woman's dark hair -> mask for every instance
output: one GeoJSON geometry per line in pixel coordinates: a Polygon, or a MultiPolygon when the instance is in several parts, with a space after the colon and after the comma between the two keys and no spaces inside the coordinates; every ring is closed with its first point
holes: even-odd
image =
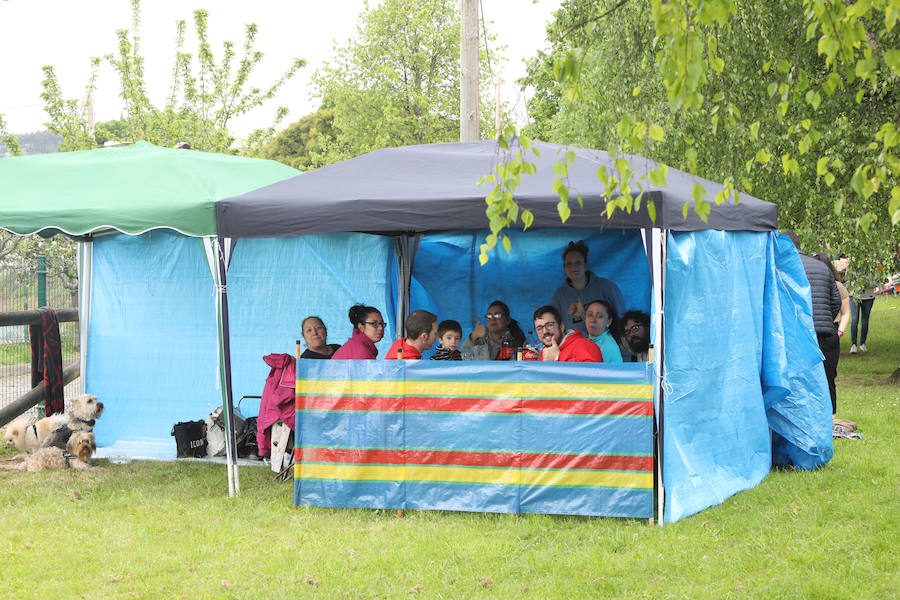
{"type": "Polygon", "coordinates": [[[562,254],[563,262],[569,252],[577,252],[582,255],[585,264],[587,263],[589,250],[587,245],[582,239],[577,242],[570,241],[565,249],[562,254]]]}
{"type": "Polygon", "coordinates": [[[507,328],[514,340],[517,346],[523,346],[526,340],[526,336],[516,320],[511,318],[508,306],[503,302],[499,300],[495,300],[489,304],[488,311],[492,307],[499,307],[502,311],[508,320],[508,324],[507,328]]]}
{"type": "Polygon", "coordinates": [[[358,303],[357,305],[351,306],[348,312],[349,319],[354,328],[359,324],[364,322],[371,313],[375,312],[380,314],[380,311],[376,308],[358,303]]]}
{"type": "Polygon", "coordinates": [[[620,342],[621,334],[618,324],[618,317],[615,310],[607,301],[600,299],[596,299],[584,304],[585,313],[590,304],[599,303],[605,307],[607,314],[610,319],[610,322],[608,326],[608,330],[618,344],[620,342]]]}
{"type": "Polygon", "coordinates": [[[819,252],[811,252],[810,256],[819,260],[828,266],[832,274],[833,278],[837,281],[839,280],[838,274],[831,261],[825,253],[819,252]]]}

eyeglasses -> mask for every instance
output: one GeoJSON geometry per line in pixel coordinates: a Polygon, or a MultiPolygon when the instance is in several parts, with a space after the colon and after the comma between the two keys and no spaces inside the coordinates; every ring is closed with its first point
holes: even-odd
{"type": "Polygon", "coordinates": [[[384,328],[386,325],[386,323],[382,321],[364,321],[365,324],[372,326],[376,328],[384,328]]]}
{"type": "Polygon", "coordinates": [[[636,334],[640,332],[644,327],[642,324],[636,324],[631,327],[623,330],[624,334],[636,334]]]}
{"type": "Polygon", "coordinates": [[[487,313],[484,317],[488,320],[498,320],[502,318],[505,318],[505,314],[498,312],[496,313],[487,313]]]}
{"type": "Polygon", "coordinates": [[[559,323],[552,321],[550,321],[540,325],[535,326],[535,331],[539,333],[543,331],[549,331],[555,328],[559,323]]]}

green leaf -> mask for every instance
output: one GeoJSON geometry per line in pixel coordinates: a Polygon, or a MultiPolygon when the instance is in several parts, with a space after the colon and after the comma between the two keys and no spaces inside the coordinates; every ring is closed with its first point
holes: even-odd
{"type": "Polygon", "coordinates": [[[892,227],[900,224],[900,186],[894,186],[891,191],[891,198],[889,204],[889,213],[891,216],[892,227]]]}
{"type": "Polygon", "coordinates": [[[750,130],[751,136],[754,141],[758,140],[758,132],[760,124],[760,121],[756,121],[750,125],[750,130]]]}
{"type": "Polygon", "coordinates": [[[704,200],[695,204],[695,211],[704,223],[708,222],[708,217],[711,211],[711,205],[704,200]]]}
{"type": "Polygon", "coordinates": [[[776,93],[778,88],[778,84],[774,82],[773,82],[771,83],[770,83],[767,89],[768,96],[771,98],[776,93]]]}
{"type": "Polygon", "coordinates": [[[806,94],[805,98],[806,102],[812,106],[813,110],[817,110],[821,103],[821,98],[819,94],[813,90],[809,90],[806,94]]]}
{"type": "Polygon", "coordinates": [[[649,134],[650,138],[658,142],[663,141],[664,137],[664,132],[663,128],[658,125],[654,124],[649,127],[649,134]]]}
{"type": "Polygon", "coordinates": [[[710,60],[710,66],[715,72],[720,73],[723,71],[725,65],[724,60],[718,57],[715,57],[710,60]]]}
{"type": "Polygon", "coordinates": [[[763,164],[767,164],[771,159],[771,155],[764,150],[765,149],[760,149],[756,154],[755,159],[758,163],[763,164]]]}
{"type": "Polygon", "coordinates": [[[626,159],[622,158],[617,158],[614,164],[616,169],[621,173],[626,172],[629,168],[629,163],[626,159]]]}
{"type": "Polygon", "coordinates": [[[834,182],[835,181],[835,177],[831,172],[827,172],[829,173],[826,173],[824,178],[826,185],[830,187],[834,182]]]}
{"type": "Polygon", "coordinates": [[[874,213],[867,212],[860,217],[859,222],[860,227],[862,228],[864,232],[868,233],[870,229],[872,224],[876,220],[874,213]]]}
{"type": "Polygon", "coordinates": [[[689,201],[685,201],[685,202],[683,206],[683,218],[687,220],[687,216],[689,209],[689,201]]]}
{"type": "Polygon", "coordinates": [[[569,166],[566,162],[560,161],[554,163],[553,166],[554,173],[559,177],[563,177],[566,176],[569,170],[569,166]]]}
{"type": "Polygon", "coordinates": [[[495,247],[498,240],[496,235],[492,233],[488,235],[485,239],[486,243],[486,249],[489,250],[495,247]]]}
{"type": "Polygon", "coordinates": [[[487,254],[483,251],[479,254],[479,262],[481,266],[483,266],[488,262],[488,258],[487,254]]]}
{"type": "Polygon", "coordinates": [[[818,176],[824,175],[827,171],[828,157],[826,156],[818,159],[816,168],[818,176]]]}
{"type": "Polygon", "coordinates": [[[576,158],[576,155],[574,151],[570,150],[566,152],[565,158],[567,163],[569,164],[573,164],[576,158]]]}
{"type": "Polygon", "coordinates": [[[636,97],[641,94],[642,86],[635,86],[632,91],[633,98],[634,97],[636,97]]]}
{"type": "Polygon", "coordinates": [[[706,189],[699,183],[695,183],[692,188],[692,196],[696,204],[698,203],[705,202],[705,198],[707,193],[706,189]]]}
{"type": "MultiPolygon", "coordinates": [[[[654,200],[647,201],[647,211],[652,223],[655,223],[656,217],[656,210],[654,200]]],[[[900,214],[900,211],[897,212],[900,214]]]]}
{"type": "Polygon", "coordinates": [[[893,69],[895,73],[900,74],[900,50],[892,49],[885,52],[883,56],[883,59],[887,65],[893,69]]]}
{"type": "Polygon", "coordinates": [[[504,235],[502,239],[503,246],[508,255],[509,254],[511,250],[511,242],[510,238],[507,237],[509,236],[504,235]]]}
{"type": "Polygon", "coordinates": [[[527,229],[531,227],[533,223],[534,217],[533,213],[529,210],[525,209],[522,213],[522,221],[524,225],[524,229],[527,229]]]}
{"type": "Polygon", "coordinates": [[[561,202],[557,206],[558,213],[562,222],[565,223],[571,214],[571,210],[566,202],[561,202]]]}
{"type": "Polygon", "coordinates": [[[835,216],[840,216],[842,212],[844,204],[844,196],[842,195],[835,200],[834,205],[834,212],[835,216]]]}

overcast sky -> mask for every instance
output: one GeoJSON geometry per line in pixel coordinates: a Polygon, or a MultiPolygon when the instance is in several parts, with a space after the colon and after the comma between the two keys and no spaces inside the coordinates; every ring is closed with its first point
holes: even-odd
{"type": "MultiPolygon", "coordinates": [[[[266,54],[256,71],[254,83],[260,87],[269,84],[288,67],[295,56],[309,62],[283,89],[275,101],[232,123],[232,132],[240,136],[255,128],[270,125],[276,106],[285,105],[291,109],[285,125],[318,108],[311,96],[310,77],[321,64],[332,57],[335,41],[340,45],[354,35],[357,19],[365,0],[204,0],[144,0],[141,6],[141,39],[146,78],[153,102],[161,105],[170,82],[174,53],[175,22],[181,18],[191,24],[193,9],[208,8],[210,40],[218,58],[221,54],[221,41],[228,39],[241,49],[245,22],[258,24],[257,49],[266,54]]],[[[23,133],[42,129],[46,118],[40,97],[43,65],[54,64],[65,98],[83,98],[89,71],[89,57],[106,55],[116,50],[115,29],[131,28],[130,0],[0,0],[0,27],[3,48],[0,55],[0,111],[12,132],[23,133]]],[[[545,27],[563,0],[482,0],[485,21],[498,38],[495,44],[506,46],[506,62],[496,68],[504,82],[500,98],[511,106],[517,121],[522,122],[524,115],[524,99],[511,83],[524,74],[524,59],[547,47],[545,27]]],[[[119,118],[121,111],[116,77],[109,65],[101,67],[94,104],[95,121],[119,118]]],[[[188,33],[185,41],[192,43],[195,35],[188,33]]],[[[492,95],[495,90],[481,90],[492,95]]]]}

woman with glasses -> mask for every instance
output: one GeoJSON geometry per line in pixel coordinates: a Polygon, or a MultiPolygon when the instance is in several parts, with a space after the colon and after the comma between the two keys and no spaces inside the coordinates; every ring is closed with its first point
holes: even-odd
{"type": "Polygon", "coordinates": [[[327,330],[321,318],[317,316],[309,316],[303,320],[301,327],[301,332],[307,348],[301,355],[301,359],[330,359],[336,350],[340,348],[340,344],[327,344],[327,330]]]}
{"type": "Polygon", "coordinates": [[[351,338],[332,355],[332,359],[375,359],[379,353],[374,344],[383,339],[386,325],[379,310],[373,307],[361,305],[353,305],[348,312],[349,319],[354,328],[351,338]]]}
{"type": "Polygon", "coordinates": [[[503,338],[508,334],[512,339],[515,349],[524,345],[525,341],[525,335],[515,318],[511,320],[508,306],[500,300],[495,300],[489,306],[484,318],[485,325],[479,317],[477,324],[463,345],[462,354],[465,358],[470,356],[475,360],[496,360],[501,348],[503,338]]]}
{"type": "Polygon", "coordinates": [[[583,334],[588,334],[584,318],[586,303],[599,299],[604,301],[616,315],[622,314],[626,306],[621,290],[613,281],[598,276],[587,269],[588,253],[588,246],[582,239],[577,242],[569,242],[562,255],[564,270],[567,277],[564,284],[557,289],[550,302],[563,317],[566,329],[577,329],[583,334]]]}

